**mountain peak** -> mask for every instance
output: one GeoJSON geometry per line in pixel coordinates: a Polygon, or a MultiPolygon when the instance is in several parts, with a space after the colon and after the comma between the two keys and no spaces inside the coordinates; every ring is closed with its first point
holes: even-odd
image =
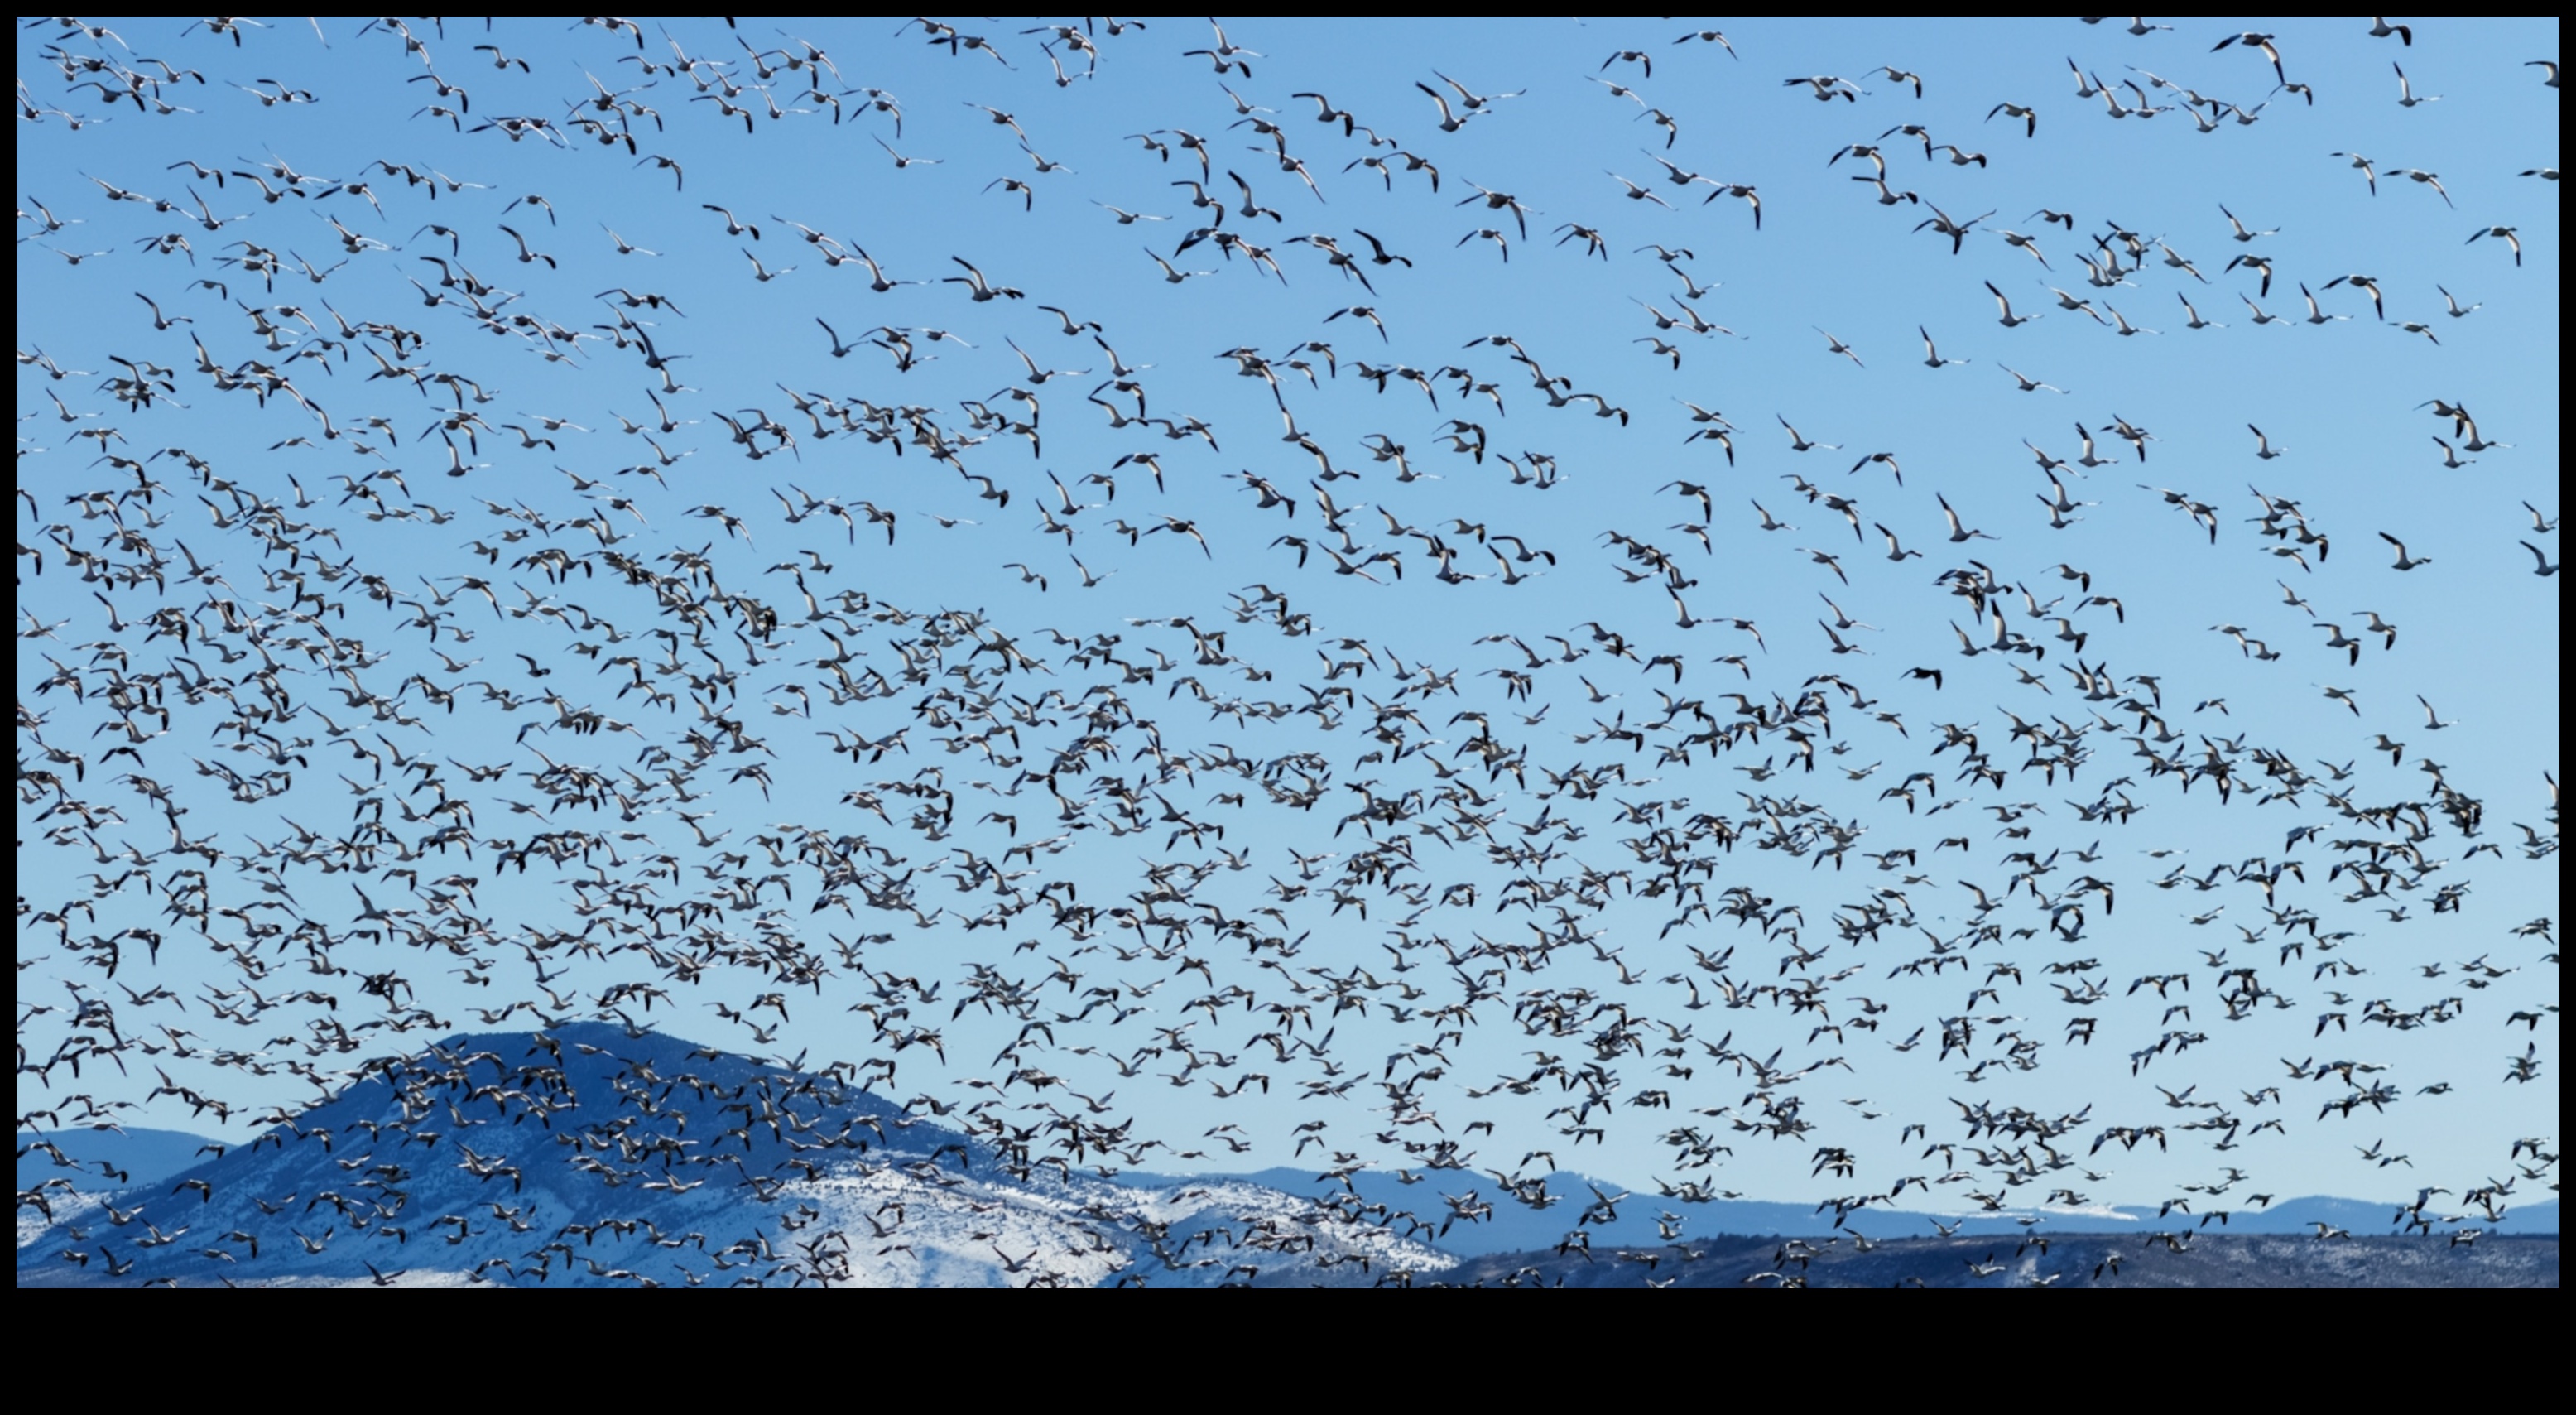
{"type": "Polygon", "coordinates": [[[336,1094],[217,1156],[106,1194],[37,1182],[34,1229],[21,1228],[21,1284],[98,1282],[578,1285],[1061,1285],[1370,1280],[1373,1275],[1441,1270],[1455,1261],[1343,1206],[1240,1181],[1189,1181],[1144,1188],[1039,1163],[889,1102],[844,1076],[740,1056],[653,1031],[584,1021],[528,1032],[465,1032],[370,1066],[336,1094]]]}

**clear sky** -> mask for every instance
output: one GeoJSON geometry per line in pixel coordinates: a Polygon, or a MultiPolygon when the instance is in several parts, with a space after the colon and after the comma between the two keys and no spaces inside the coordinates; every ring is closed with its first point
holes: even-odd
{"type": "MultiPolygon", "coordinates": [[[[140,1042],[186,1027],[196,1050],[19,1076],[21,1114],[86,1091],[140,1123],[213,1128],[153,1090],[154,1071],[258,1109],[312,1098],[300,1065],[320,1023],[358,1029],[326,1071],[429,1039],[366,1028],[365,976],[396,971],[450,1031],[524,998],[552,1016],[602,1007],[728,1048],[900,1068],[889,1090],[1022,1120],[1101,1097],[1164,1172],[1318,1161],[1304,1137],[1389,1170],[1438,1133],[1493,1170],[1681,1178],[1667,1134],[1690,1126],[1733,1148],[1705,1178],[1762,1199],[1882,1192],[1963,1135],[1957,1102],[2083,1119],[2057,1145],[2079,1155],[2107,1125],[2176,1127],[2171,1139],[2018,1189],[2151,1203],[2239,1166],[2250,1190],[2378,1195],[2507,1176],[2510,1140],[2554,1129],[2558,1031],[2554,920],[2559,663],[2556,560],[2558,234],[2556,23],[2429,20],[2377,39],[2363,19],[2199,22],[2132,36],[2118,22],[1227,21],[1073,30],[959,20],[982,50],[867,21],[736,20],[627,33],[549,22],[189,26],[161,18],[19,32],[20,762],[78,753],[85,835],[46,788],[21,790],[20,1051],[56,1055],[86,997],[140,1042]],[[353,875],[259,853],[375,817],[413,843],[438,829],[405,758],[509,768],[435,773],[484,838],[597,830],[617,852],[501,875],[486,848],[353,875]],[[616,887],[649,885],[671,932],[790,937],[836,965],[817,988],[728,963],[679,977],[655,951],[545,944],[616,919],[616,887]],[[718,616],[703,641],[602,559],[687,552],[785,618],[757,649],[718,616]],[[755,842],[811,828],[884,846],[928,926],[755,842]],[[229,726],[261,657],[211,601],[265,624],[298,762],[263,762],[229,726]],[[912,648],[925,629],[833,603],[846,590],[918,615],[971,610],[1053,672],[912,648]],[[1344,813],[1407,794],[1419,906],[1342,873],[1369,839],[1344,813]],[[336,939],[330,976],[272,937],[255,1018],[210,1016],[251,918],[336,939]],[[998,503],[910,431],[874,443],[794,404],[922,408],[998,503]],[[447,928],[446,893],[489,933],[456,953],[370,938],[359,893],[447,928]],[[1069,905],[1246,920],[1294,956],[1216,933],[1058,926],[1069,905]],[[985,968],[1044,994],[1036,1021],[1119,996],[1001,1059],[1025,1018],[959,1004],[985,968]],[[2345,1084],[2291,1078],[2300,1059],[2364,1061],[2403,1101],[2319,1121],[2345,1084]],[[1609,1004],[1632,1023],[1600,1056],[1614,1105],[1576,1117],[1585,1090],[1495,1083],[1593,1060],[1609,1004]],[[1692,733],[1784,711],[1815,687],[1811,774],[1786,733],[1685,748],[1692,733]],[[632,818],[548,801],[548,760],[614,779],[632,818]],[[2446,787],[2483,808],[2474,839],[2430,804],[2427,830],[2356,818],[2446,787]],[[2005,626],[2046,653],[1960,652],[1996,634],[1944,573],[1991,574],[2005,626]],[[1311,810],[1203,763],[1232,753],[1323,784],[1311,810]],[[164,491],[109,518],[82,494],[137,484],[117,458],[187,448],[147,466],[164,491]],[[297,566],[232,513],[250,496],[311,531],[297,566]],[[893,996],[946,1047],[893,1050],[861,1011],[893,996]],[[168,564],[161,583],[89,583],[61,549],[168,564]],[[934,769],[954,817],[926,839],[894,783],[934,769]],[[163,676],[130,757],[111,669],[163,676]],[[835,705],[834,640],[900,691],[835,705]],[[1778,1052],[1769,1119],[1795,1094],[1806,1133],[1766,1139],[1755,1064],[1778,1052]],[[2160,1089],[2223,1103],[2240,1130],[2192,1134],[2160,1089]],[[127,407],[112,358],[167,366],[170,389],[127,407]],[[1203,239],[1189,180],[1267,260],[1203,239]],[[1973,733],[2002,783],[1965,782],[1941,724],[1973,733]],[[882,762],[834,754],[829,736],[909,730],[882,762]],[[2229,759],[2240,789],[2153,771],[2141,748],[2193,767],[2229,759]],[[111,983],[80,940],[143,927],[111,983]],[[160,790],[222,863],[173,855],[160,790]],[[1688,857],[1713,918],[1650,885],[1688,857]],[[548,690],[633,730],[560,731],[548,690]],[[1141,832],[1112,836],[1109,779],[1139,788],[1141,832]],[[2081,762],[2049,780],[2018,720],[2081,762]],[[1360,548],[1333,574],[1324,493],[1360,548]],[[1743,838],[1657,843],[1712,812],[1743,838]],[[2243,965],[2263,994],[2239,1019],[2221,998],[2243,965]],[[156,79],[139,106],[89,55],[156,79]],[[973,299],[961,260],[1026,298],[973,299]],[[199,867],[217,915],[173,909],[199,867]],[[1936,1056],[1956,1017],[1973,1018],[1970,1056],[1936,1056]],[[1198,901],[1136,899],[1155,869],[1198,901]],[[1489,769],[1472,712],[1523,774],[1489,769]],[[212,641],[153,633],[172,606],[212,641]],[[1769,927],[1722,912],[1740,886],[1769,927]],[[275,767],[279,795],[227,783],[275,767]]],[[[1956,1154],[1968,1178],[1905,1203],[1964,1208],[1998,1173],[1956,1154]]]]}

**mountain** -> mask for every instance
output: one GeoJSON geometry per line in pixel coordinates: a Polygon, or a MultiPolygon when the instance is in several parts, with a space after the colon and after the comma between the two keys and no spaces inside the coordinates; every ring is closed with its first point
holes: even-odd
{"type": "Polygon", "coordinates": [[[217,1142],[188,1132],[129,1127],[110,1129],[84,1128],[60,1132],[19,1132],[16,1183],[20,1191],[32,1191],[54,1180],[78,1192],[102,1192],[151,1184],[175,1175],[196,1163],[201,1150],[217,1142]]]}
{"type": "MultiPolygon", "coordinates": [[[[2265,1209],[2232,1210],[2223,1224],[2133,1207],[1966,1216],[1864,1208],[1835,1230],[1831,1211],[1740,1198],[1686,1205],[1577,1173],[1548,1174],[1546,1207],[1525,1204],[1485,1175],[1438,1169],[1406,1179],[1369,1169],[1341,1181],[1289,1167],[1236,1175],[1002,1176],[995,1152],[850,1087],[832,1092],[832,1124],[854,1127],[869,1149],[811,1175],[792,1168],[767,1202],[747,1176],[763,1156],[777,1169],[784,1140],[760,1130],[739,1159],[697,1160],[735,1193],[733,1204],[707,1204],[716,1183],[690,1183],[690,1164],[674,1165],[683,1188],[612,1178],[567,1156],[562,1170],[484,1179],[468,1167],[420,1179],[425,1149],[479,1165],[485,1152],[519,1159],[526,1147],[438,1133],[400,1165],[406,1214],[480,1214],[439,1229],[436,1258],[416,1258],[414,1222],[392,1222],[392,1261],[370,1245],[339,1247],[369,1229],[340,1221],[339,1201],[369,1189],[343,1139],[367,1127],[399,1125],[388,1076],[295,1120],[309,1140],[286,1151],[289,1130],[247,1152],[201,1163],[206,1138],[180,1131],[79,1129],[18,1136],[18,1189],[43,1193],[55,1216],[21,1205],[21,1285],[105,1280],[130,1257],[138,1266],[115,1281],[160,1276],[203,1282],[219,1270],[238,1281],[375,1281],[366,1262],[408,1284],[458,1280],[497,1257],[483,1281],[634,1281],[610,1273],[652,1275],[653,1229],[564,1234],[564,1225],[647,1218],[667,1237],[734,1226],[755,1248],[698,1262],[673,1249],[667,1282],[776,1275],[757,1267],[763,1239],[771,1256],[797,1253],[782,1235],[867,1235],[842,1257],[853,1285],[992,1284],[1030,1277],[1009,1267],[1032,1250],[1091,1250],[1030,1265],[1051,1281],[1141,1281],[1158,1286],[1374,1281],[1389,1269],[1450,1282],[1450,1262],[1472,1260],[1460,1273],[1495,1273],[1473,1260],[1512,1254],[1506,1274],[1553,1250],[1578,1228],[1599,1253],[1659,1246],[1659,1214],[1679,1214],[1689,1242],[1771,1242],[1785,1236],[1842,1246],[1861,1236],[1898,1246],[1946,1227],[1968,1246],[1981,1240],[2194,1232],[2207,1240],[2248,1235],[2310,1235],[2318,1221],[2360,1236],[2391,1233],[2396,1206],[2351,1198],[2288,1198],[2265,1209]],[[1275,1251],[1306,1217],[1356,1208],[1382,1218],[1416,1213],[1422,1228],[1394,1218],[1396,1233],[1284,1260],[1275,1251]],[[575,1250],[528,1272],[522,1258],[556,1239],[575,1250]],[[275,1253],[302,1253],[298,1230],[328,1246],[277,1268],[275,1253]],[[231,1202],[244,1192],[266,1196],[279,1214],[231,1202]],[[1604,1196],[1616,1199],[1603,1222],[1578,1222],[1604,1196]],[[203,1177],[225,1204],[177,1186],[203,1177]],[[228,1236],[236,1232],[261,1238],[258,1256],[228,1236]],[[327,1145],[331,1151],[295,1166],[285,1158],[327,1145]],[[1366,1269],[1339,1259],[1368,1254],[1366,1269]],[[297,1193],[292,1215],[280,1193],[297,1193]]],[[[805,1078],[611,1026],[568,1026],[550,1035],[557,1053],[569,1047],[568,1081],[613,1095],[649,1074],[673,1085],[797,1087],[805,1078]]],[[[472,1057],[500,1078],[500,1057],[552,1057],[534,1035],[460,1036],[417,1060],[472,1057]]],[[[2509,1208],[2493,1235],[2556,1235],[2558,1200],[2509,1208]]],[[[538,1131],[577,1132],[580,1102],[538,1118],[538,1131]]],[[[1575,1285],[1598,1279],[1569,1267],[1575,1285]]]]}
{"type": "Polygon", "coordinates": [[[107,1193],[56,1185],[21,1207],[20,1286],[167,1282],[178,1285],[730,1285],[942,1286],[1366,1282],[1443,1271],[1457,1260],[1340,1206],[1233,1179],[1142,1186],[1026,1167],[984,1140],[916,1116],[839,1077],[792,1071],[652,1033],[585,1022],[543,1032],[464,1035],[386,1063],[250,1144],[107,1193]]]}
{"type": "MultiPolygon", "coordinates": [[[[1468,1257],[1551,1249],[1579,1226],[1599,1245],[1650,1245],[1660,1241],[1658,1214],[1679,1214],[1687,1234],[1821,1238],[1850,1233],[1885,1239],[1929,1236],[1944,1228],[1965,1236],[2021,1236],[2034,1226],[2051,1233],[2144,1233],[2201,1229],[2201,1216],[2179,1210],[2162,1215],[2152,1206],[2100,1206],[2081,1209],[2023,1209],[1976,1215],[1873,1207],[1853,1212],[1838,1229],[1830,1208],[1743,1199],[1687,1203],[1574,1172],[1551,1172],[1543,1185],[1551,1201],[1540,1207],[1515,1198],[1488,1173],[1421,1171],[1410,1181],[1382,1171],[1362,1171],[1349,1176],[1349,1187],[1308,1170],[1280,1167],[1229,1177],[1270,1189],[1314,1197],[1349,1193],[1365,1204],[1412,1212],[1432,1227],[1414,1235],[1444,1251],[1468,1257]],[[1606,1199],[1607,1221],[1581,1222],[1585,1209],[1606,1199]],[[1453,1213],[1451,1201],[1482,1218],[1441,1223],[1453,1213]]],[[[2215,1234],[2310,1234],[2319,1221],[2358,1235],[2395,1233],[2395,1214],[2413,1195],[2387,1202],[2328,1197],[2284,1199],[2265,1208],[2246,1208],[2222,1199],[2198,1208],[2227,1208],[2228,1216],[2200,1230],[2215,1234]]],[[[2558,1230],[2558,1200],[2510,1206],[2499,1223],[2472,1213],[2473,1225],[2500,1235],[2555,1235],[2558,1230]]],[[[1135,1176],[1141,1182],[1165,1184],[1180,1182],[1159,1176],[1135,1176]]]]}
{"type": "MultiPolygon", "coordinates": [[[[1659,1214],[1678,1213],[1690,1242],[1738,1236],[1908,1240],[1948,1227],[1964,1241],[2044,1234],[2310,1234],[2319,1222],[2360,1235],[2390,1234],[2397,1203],[2314,1196],[2231,1212],[2223,1224],[2134,1206],[1964,1216],[1870,1208],[1835,1228],[1830,1210],[1745,1199],[1686,1204],[1569,1171],[1547,1175],[1541,1207],[1474,1171],[1356,1172],[1343,1181],[1288,1167],[1220,1177],[1008,1175],[993,1149],[855,1089],[605,1025],[575,1025],[551,1033],[461,1036],[355,1087],[257,1144],[205,1161],[206,1138],[175,1131],[85,1129],[20,1135],[19,1190],[45,1199],[19,1211],[22,1284],[119,1278],[374,1281],[368,1263],[407,1282],[458,1281],[481,1265],[489,1282],[702,1281],[798,1276],[796,1245],[826,1233],[852,1235],[825,1271],[865,1285],[1134,1280],[1160,1285],[1376,1280],[1391,1267],[1433,1277],[1457,1259],[1549,1252],[1577,1228],[1601,1252],[1660,1244],[1659,1214]],[[500,1092],[431,1116],[402,1141],[404,1076],[463,1067],[466,1090],[558,1085],[572,1097],[518,1109],[500,1092]],[[583,1097],[617,1100],[651,1090],[656,1109],[615,1125],[629,1151],[672,1161],[621,1176],[582,1135],[583,1097]],[[709,1147],[703,1137],[745,1113],[740,1095],[784,1095],[793,1120],[709,1147]],[[1310,1218],[1358,1211],[1384,1225],[1298,1254],[1310,1218]],[[867,1146],[801,1170],[823,1130],[867,1146]],[[402,1196],[393,1216],[340,1206],[381,1193],[402,1196]],[[573,1230],[611,1219],[650,1219],[654,1228],[573,1230]],[[530,1121],[551,1161],[527,1163],[530,1121]],[[691,1122],[670,1098],[705,1095],[691,1122]],[[438,1224],[434,1258],[419,1243],[423,1223],[438,1224]],[[399,1177],[353,1161],[385,1155],[399,1177]],[[480,1174],[489,1154],[521,1169],[480,1174]],[[656,1247],[655,1230],[687,1248],[656,1247]],[[202,1178],[213,1195],[178,1187],[202,1178]],[[298,1232],[325,1245],[308,1254],[298,1232]]],[[[2557,1200],[2511,1207],[2493,1235],[2556,1234],[2557,1200]]]]}

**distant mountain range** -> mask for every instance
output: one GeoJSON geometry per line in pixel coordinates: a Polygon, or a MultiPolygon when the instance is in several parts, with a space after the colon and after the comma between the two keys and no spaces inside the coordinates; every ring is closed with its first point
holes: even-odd
{"type": "Polygon", "coordinates": [[[2167,1288],[2558,1288],[2561,1249],[2557,1236],[2487,1236],[2460,1242],[2433,1236],[2327,1238],[2212,1232],[2165,1240],[2126,1234],[2069,1234],[2025,1244],[1990,1236],[1904,1238],[1875,1242],[1733,1238],[1643,1246],[1594,1244],[1588,1252],[1546,1250],[1481,1257],[1425,1280],[1442,1284],[1552,1288],[1670,1286],[1692,1287],[2167,1288]]]}
{"type": "MultiPolygon", "coordinates": [[[[1469,1257],[1552,1248],[1579,1225],[1600,1245],[1633,1245],[1659,1242],[1658,1214],[1679,1213],[1693,1238],[1722,1235],[1824,1237],[1840,1234],[1887,1238],[1934,1236],[1943,1229],[1965,1236],[2020,1236],[2029,1231],[2083,1233],[2201,1231],[2201,1217],[2179,1210],[2161,1216],[2155,1207],[2111,1206],[2081,1210],[2019,1209],[1991,1215],[1937,1214],[1925,1211],[1871,1208],[1852,1214],[1838,1230],[1828,1208],[1740,1199],[1687,1203],[1577,1173],[1559,1171],[1548,1176],[1546,1190],[1560,1201],[1541,1209],[1519,1203],[1485,1174],[1433,1172],[1410,1184],[1391,1174],[1365,1171],[1351,1176],[1352,1193],[1367,1203],[1409,1210],[1437,1225],[1451,1210],[1443,1196],[1473,1197],[1468,1209],[1491,1208],[1481,1220],[1452,1222],[1446,1232],[1424,1239],[1447,1252],[1469,1257]],[[1626,1194],[1607,1223],[1577,1224],[1583,1210],[1601,1198],[1626,1194]]],[[[2359,1234],[2393,1234],[2398,1203],[2331,1197],[2301,1197],[2250,1210],[2221,1199],[2213,1207],[2230,1209],[2226,1220],[2208,1222],[2207,1233],[2312,1234],[2318,1222],[2359,1234]]],[[[2503,1235],[2557,1234],[2559,1205],[2556,1198],[2508,1209],[2501,1224],[2475,1224],[2503,1235]]],[[[1300,1169],[1273,1168],[1227,1177],[1294,1194],[1341,1192],[1342,1184],[1300,1169]]],[[[1181,1182],[1157,1176],[1155,1183],[1181,1182]]]]}
{"type": "Polygon", "coordinates": [[[222,1144],[192,1133],[124,1126],[117,1129],[81,1129],[40,1133],[24,1131],[17,1133],[16,1187],[23,1193],[55,1180],[83,1193],[97,1193],[150,1184],[175,1175],[197,1163],[206,1149],[222,1150],[222,1144]]]}
{"type": "MultiPolygon", "coordinates": [[[[2230,1212],[2223,1224],[2133,1207],[1955,1216],[1870,1208],[1845,1219],[1799,1205],[1737,1199],[1688,1204],[1570,1172],[1549,1175],[1540,1206],[1474,1172],[1354,1173],[1347,1183],[1295,1168],[1195,1177],[1016,1170],[991,1146],[846,1084],[607,1024],[572,1024],[547,1033],[463,1035],[375,1073],[253,1143],[226,1148],[184,1131],[83,1129],[18,1135],[20,1285],[136,1282],[679,1284],[765,1282],[889,1285],[1336,1283],[1488,1277],[1496,1254],[1558,1273],[1557,1249],[1574,1234],[1596,1254],[1669,1248],[1667,1227],[1689,1245],[1728,1246],[1727,1234],[1799,1237],[1847,1254],[1858,1239],[2017,1244],[2030,1235],[2312,1235],[2318,1223],[2359,1235],[2389,1235],[2397,1204],[2318,1196],[2230,1212]]],[[[2556,1199],[2511,1208],[2489,1237],[2558,1233],[2556,1199]]],[[[1575,1252],[1561,1274],[1577,1286],[1596,1276],[1575,1252]]]]}

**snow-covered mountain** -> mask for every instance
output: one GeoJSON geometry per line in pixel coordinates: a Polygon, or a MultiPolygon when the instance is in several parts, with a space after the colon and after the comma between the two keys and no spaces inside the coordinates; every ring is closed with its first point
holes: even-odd
{"type": "MultiPolygon", "coordinates": [[[[2162,1214],[2155,1206],[2014,1207],[1987,1214],[1872,1206],[1849,1212],[1838,1227],[1832,1207],[1741,1198],[1691,1201],[1577,1172],[1557,1171],[1524,1191],[1533,1197],[1542,1186],[1547,1199],[1536,1204],[1480,1173],[1398,1175],[1366,1170],[1347,1179],[1360,1201],[1410,1211],[1435,1226],[1421,1237],[1443,1251],[1467,1257],[1551,1249],[1579,1229],[1590,1243],[1647,1246],[1663,1241],[1667,1224],[1699,1239],[1733,1235],[1822,1239],[1835,1236],[1899,1239],[1944,1233],[2019,1238],[2030,1232],[2142,1235],[2171,1229],[2241,1234],[2309,1234],[2319,1222],[2360,1235],[2397,1233],[2411,1192],[2386,1201],[2320,1196],[2293,1197],[2263,1205],[2225,1196],[2162,1214]]],[[[2556,1235],[2560,1203],[2554,1198],[2510,1205],[2495,1222],[2476,1209],[2460,1216],[2436,1209],[2441,1234],[2469,1226],[2497,1235],[2556,1235]]],[[[1234,1178],[1296,1195],[1342,1192],[1343,1179],[1277,1167],[1234,1178]]]]}
{"type": "MultiPolygon", "coordinates": [[[[1705,1240],[1725,1234],[1833,1235],[1832,1217],[1801,1206],[1739,1200],[1684,1204],[1571,1173],[1549,1176],[1541,1204],[1466,1172],[1322,1178],[1298,1169],[1219,1177],[1101,1176],[1015,1167],[988,1142],[905,1110],[837,1076],[809,1074],[607,1024],[570,1024],[548,1032],[465,1035],[375,1068],[333,1098],[231,1151],[177,1131],[20,1134],[18,1231],[20,1284],[179,1282],[569,1285],[766,1283],[876,1286],[1359,1283],[1438,1276],[1473,1255],[1552,1249],[1572,1232],[1603,1245],[1654,1245],[1667,1225],[1705,1240]]],[[[2319,1221],[2360,1234],[2390,1231],[2390,1204],[2317,1197],[2234,1211],[2223,1225],[2129,1208],[2039,1214],[2041,1232],[2305,1232],[2319,1221]]],[[[1871,1208],[1851,1215],[1841,1234],[1927,1235],[1935,1216],[1871,1208]]],[[[2024,1235],[2032,1213],[1939,1219],[1947,1231],[2024,1235]]],[[[2497,1232],[2556,1232],[2556,1200],[2514,1208],[2497,1232]]]]}
{"type": "Polygon", "coordinates": [[[908,1112],[839,1077],[790,1071],[654,1033],[580,1023],[540,1033],[467,1034],[375,1068],[334,1097],[222,1156],[105,1193],[21,1186],[19,1284],[344,1284],[945,1286],[1369,1282],[1442,1272],[1457,1260],[1392,1230],[1353,1200],[1341,1205],[1238,1180],[1137,1185],[1010,1165],[991,1145],[908,1112]]]}

